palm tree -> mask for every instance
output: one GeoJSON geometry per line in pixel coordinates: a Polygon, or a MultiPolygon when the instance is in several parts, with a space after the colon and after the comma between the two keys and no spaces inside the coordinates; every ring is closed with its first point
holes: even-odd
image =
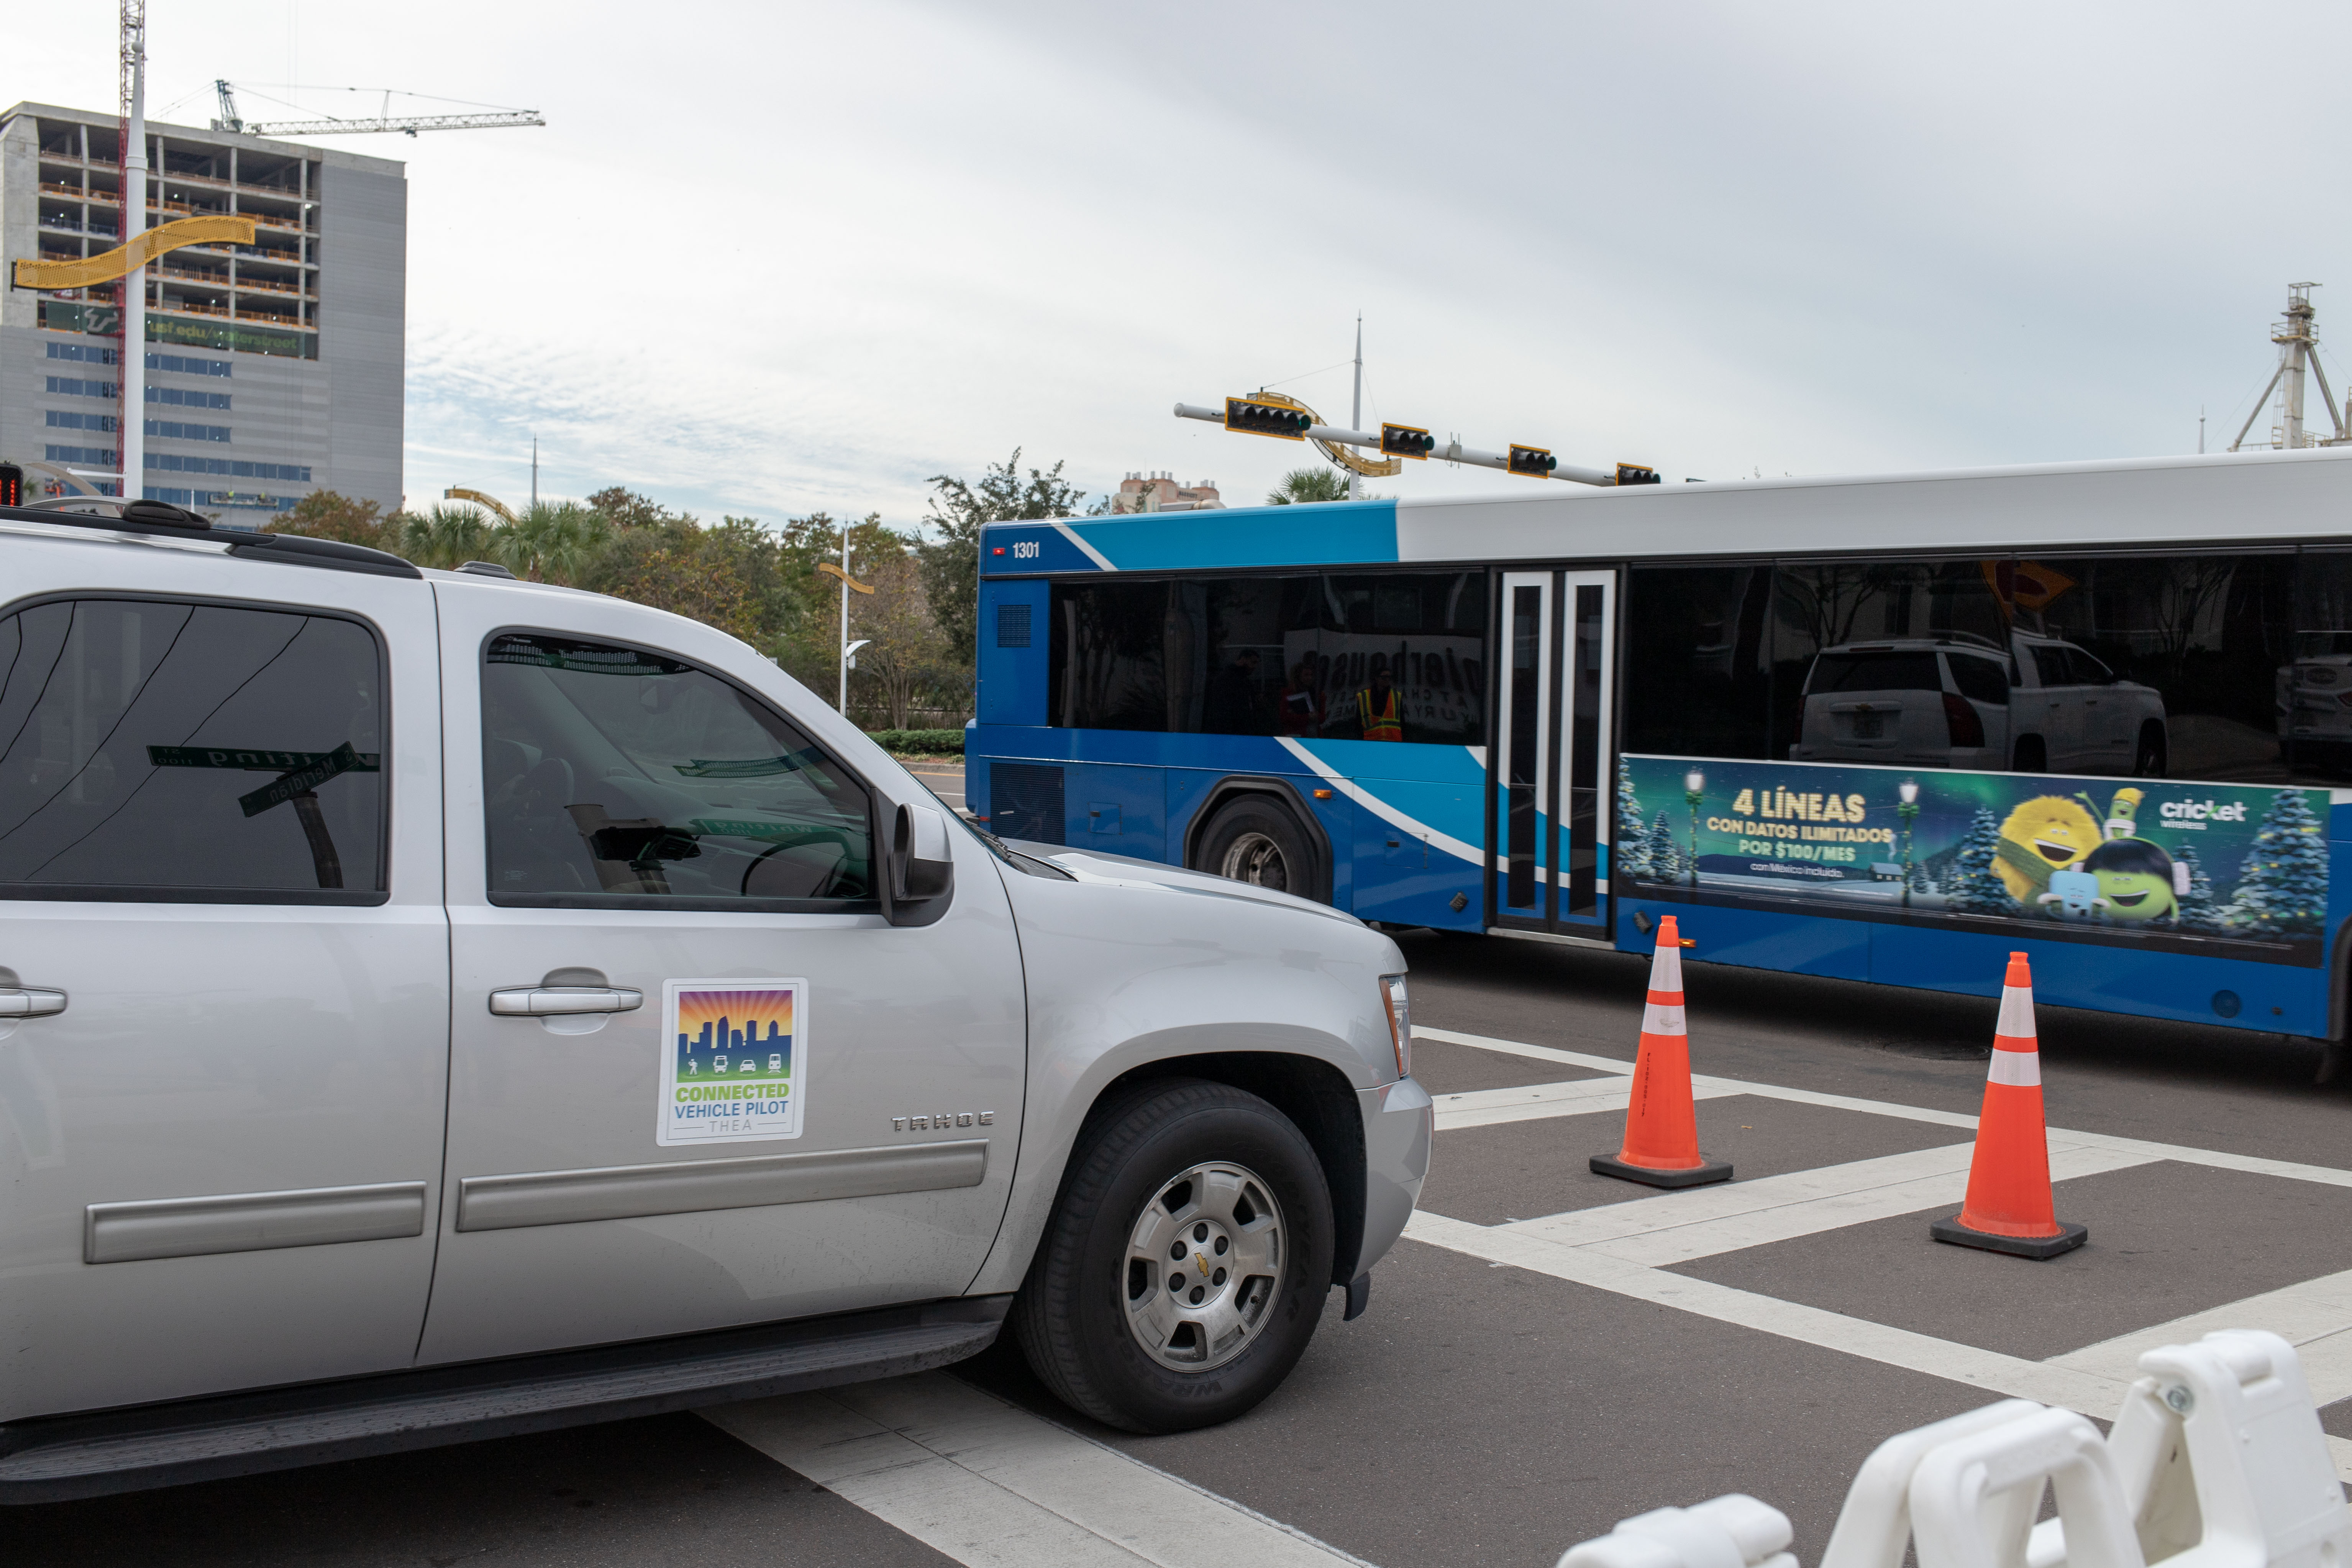
{"type": "Polygon", "coordinates": [[[490,527],[481,512],[472,508],[436,505],[423,517],[411,515],[406,519],[400,543],[401,552],[416,564],[451,570],[467,562],[485,558],[489,550],[490,527]]]}
{"type": "Polygon", "coordinates": [[[1273,505],[1328,502],[1348,500],[1346,478],[1331,468],[1304,467],[1285,474],[1276,489],[1268,495],[1267,503],[1273,505]]]}
{"type": "Polygon", "coordinates": [[[571,501],[559,504],[541,502],[530,507],[511,524],[491,531],[488,538],[490,557],[527,580],[571,584],[585,574],[608,542],[609,526],[602,515],[571,501]]]}

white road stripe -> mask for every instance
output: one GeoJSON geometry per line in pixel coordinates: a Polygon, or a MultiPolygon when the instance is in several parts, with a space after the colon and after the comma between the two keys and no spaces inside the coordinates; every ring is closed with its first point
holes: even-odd
{"type": "MultiPolygon", "coordinates": [[[[1556,1243],[1650,1267],[1662,1267],[1935,1208],[1957,1206],[1964,1197],[1973,1145],[1963,1143],[1658,1196],[1511,1223],[1507,1226],[1556,1243]]],[[[2147,1158],[2052,1138],[2053,1179],[2063,1181],[2149,1163],[2147,1158]]]]}
{"type": "Polygon", "coordinates": [[[940,1372],[830,1391],[736,1405],[704,1413],[714,1425],[912,1537],[972,1568],[1226,1568],[1236,1562],[1286,1568],[1370,1568],[1358,1558],[1202,1489],[1030,1414],[940,1372]]]}
{"type": "MultiPolygon", "coordinates": [[[[1437,1096],[1435,1127],[1438,1131],[1509,1122],[1625,1110],[1630,1101],[1629,1079],[1621,1077],[1437,1096]]],[[[1695,1099],[1720,1098],[1728,1091],[1694,1087],[1695,1099]]]]}
{"type": "Polygon", "coordinates": [[[2137,1355],[2153,1348],[2191,1341],[2217,1329],[2255,1325],[2279,1334],[2295,1345],[2315,1402],[2323,1405],[2352,1395],[2352,1271],[2344,1271],[2264,1293],[2112,1339],[2053,1359],[2053,1363],[2111,1377],[2135,1377],[2137,1355]]]}
{"type": "MultiPolygon", "coordinates": [[[[2352,1188],[2352,1170],[2284,1161],[2054,1127],[2049,1134],[2149,1161],[2164,1160],[2352,1188]]],[[[1693,1086],[1723,1094],[1744,1094],[1974,1130],[1977,1117],[1927,1108],[1813,1091],[1696,1073],[1693,1086]]],[[[1632,1074],[1633,1061],[1416,1026],[1415,1037],[1608,1072],[1632,1074]]]]}

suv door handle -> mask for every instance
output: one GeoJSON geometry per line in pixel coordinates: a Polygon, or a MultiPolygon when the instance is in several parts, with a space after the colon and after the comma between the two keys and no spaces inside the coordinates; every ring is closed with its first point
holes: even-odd
{"type": "Polygon", "coordinates": [[[0,1019],[49,1016],[64,1012],[68,1003],[66,993],[43,988],[0,986],[0,1019]]]}
{"type": "Polygon", "coordinates": [[[641,1007],[645,995],[637,989],[612,987],[556,987],[537,986],[493,991],[488,997],[489,1012],[499,1016],[547,1016],[618,1013],[641,1007]]]}

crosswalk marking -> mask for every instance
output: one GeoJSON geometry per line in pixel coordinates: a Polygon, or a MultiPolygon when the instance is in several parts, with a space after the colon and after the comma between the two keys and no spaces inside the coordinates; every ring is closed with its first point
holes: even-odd
{"type": "Polygon", "coordinates": [[[750,1402],[705,1412],[712,1424],[925,1544],[973,1568],[1228,1568],[1239,1563],[1281,1568],[1370,1568],[1359,1559],[1273,1520],[1021,1409],[941,1372],[823,1392],[750,1402]]]}
{"type": "MultiPolygon", "coordinates": [[[[1650,1267],[1665,1266],[1926,1210],[1961,1204],[1973,1146],[1958,1144],[1653,1197],[1513,1223],[1511,1226],[1563,1246],[1580,1247],[1650,1267]]],[[[2148,1158],[2053,1137],[2051,1147],[2053,1178],[2061,1181],[2147,1163],[2148,1158]]]]}

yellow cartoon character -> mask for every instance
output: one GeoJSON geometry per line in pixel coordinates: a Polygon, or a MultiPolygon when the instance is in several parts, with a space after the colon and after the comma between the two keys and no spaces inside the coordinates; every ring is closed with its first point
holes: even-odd
{"type": "Polygon", "coordinates": [[[2014,809],[2003,824],[1996,850],[1998,872],[2013,898],[2030,907],[2037,903],[2055,871],[2074,868],[2104,841],[2098,822],[2080,803],[2062,797],[2046,795],[2030,799],[2014,809]]]}

